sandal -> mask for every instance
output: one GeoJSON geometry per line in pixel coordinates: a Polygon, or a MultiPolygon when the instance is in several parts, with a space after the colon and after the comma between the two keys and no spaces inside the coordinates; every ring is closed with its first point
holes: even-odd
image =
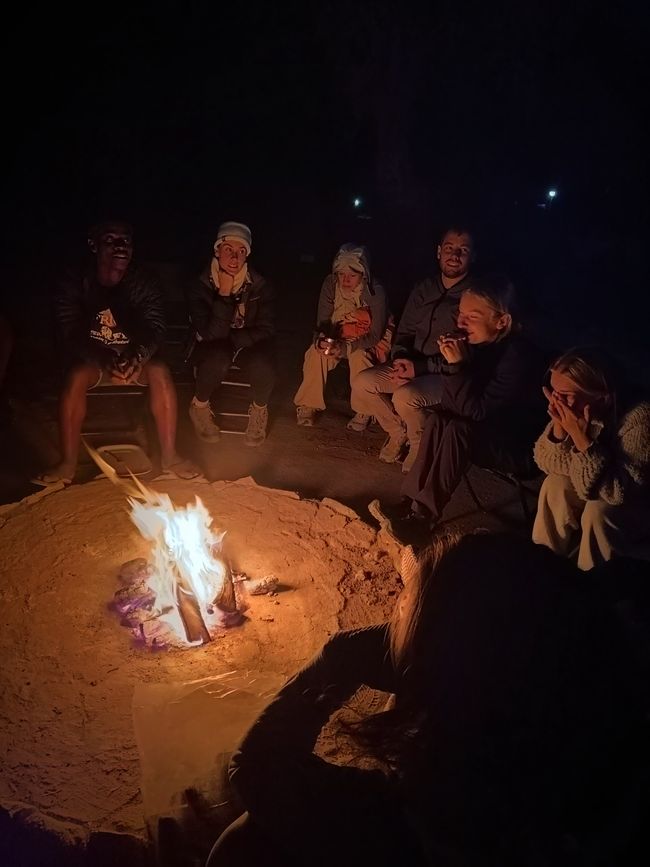
{"type": "Polygon", "coordinates": [[[202,476],[201,472],[189,459],[181,459],[168,466],[163,466],[161,476],[171,478],[175,478],[181,480],[192,480],[202,476]]]}
{"type": "Polygon", "coordinates": [[[65,477],[54,471],[46,471],[30,479],[30,483],[41,487],[45,488],[61,484],[64,488],[72,484],[72,478],[65,477]]]}

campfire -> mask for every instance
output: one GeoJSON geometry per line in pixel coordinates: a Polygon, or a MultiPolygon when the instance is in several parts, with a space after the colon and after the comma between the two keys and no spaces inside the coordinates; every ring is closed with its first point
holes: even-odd
{"type": "Polygon", "coordinates": [[[243,624],[245,609],[244,594],[258,595],[275,592],[278,583],[274,575],[251,581],[244,573],[233,573],[223,548],[226,531],[213,529],[211,516],[200,499],[184,507],[175,506],[168,495],[147,488],[136,477],[121,479],[94,449],[89,448],[91,455],[109,479],[127,491],[131,518],[143,537],[152,544],[150,560],[137,558],[122,565],[119,576],[122,587],[116,594],[112,607],[120,615],[122,624],[131,629],[138,644],[155,649],[198,646],[211,641],[221,630],[243,624]]]}

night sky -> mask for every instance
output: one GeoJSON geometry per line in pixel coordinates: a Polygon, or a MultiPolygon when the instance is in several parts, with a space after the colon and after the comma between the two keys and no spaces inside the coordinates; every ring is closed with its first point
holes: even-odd
{"type": "Polygon", "coordinates": [[[143,248],[149,256],[194,259],[207,249],[218,221],[232,216],[252,224],[260,257],[328,252],[353,232],[377,246],[379,263],[389,272],[411,239],[416,261],[437,228],[450,218],[473,220],[491,257],[533,275],[551,256],[574,262],[558,244],[593,262],[590,273],[639,282],[646,235],[647,148],[641,132],[647,108],[648,18],[640,3],[550,2],[492,3],[324,2],[222,4],[218,3],[92,4],[77,14],[55,5],[17,9],[5,32],[5,133],[10,149],[6,204],[12,217],[4,237],[7,263],[80,236],[89,220],[103,213],[124,213],[135,222],[143,248]],[[559,191],[551,209],[540,207],[550,187],[559,191]],[[350,203],[360,195],[365,221],[350,203]]]}

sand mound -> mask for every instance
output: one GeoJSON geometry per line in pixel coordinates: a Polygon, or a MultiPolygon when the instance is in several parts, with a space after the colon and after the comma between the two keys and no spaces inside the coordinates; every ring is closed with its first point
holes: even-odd
{"type": "Polygon", "coordinates": [[[198,649],[152,653],[134,648],[130,634],[106,608],[118,588],[117,575],[121,563],[135,557],[148,557],[148,546],[131,522],[123,493],[104,480],[29,499],[0,512],[2,630],[0,636],[2,705],[0,806],[77,841],[99,831],[140,836],[144,834],[138,755],[133,731],[132,698],[136,684],[183,682],[242,668],[290,675],[337,629],[379,622],[388,615],[400,586],[390,558],[373,530],[350,510],[335,501],[306,501],[291,493],[260,487],[248,479],[232,483],[160,482],[154,487],[168,493],[175,504],[183,505],[199,495],[214,518],[214,526],[227,528],[235,566],[253,577],[274,573],[286,589],[276,596],[253,597],[245,625],[198,649]]]}

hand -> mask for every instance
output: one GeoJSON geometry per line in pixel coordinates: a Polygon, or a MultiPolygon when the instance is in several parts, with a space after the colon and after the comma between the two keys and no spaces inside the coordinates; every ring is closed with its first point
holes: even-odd
{"type": "Polygon", "coordinates": [[[391,381],[396,383],[403,384],[411,380],[415,377],[415,370],[413,361],[406,358],[398,358],[393,361],[390,374],[391,381]]]}
{"type": "Polygon", "coordinates": [[[588,429],[591,418],[591,407],[586,403],[581,413],[576,412],[559,398],[551,393],[548,389],[544,388],[544,393],[549,401],[549,413],[553,420],[553,434],[558,439],[563,439],[568,435],[574,443],[575,448],[579,451],[584,451],[591,445],[592,441],[588,435],[588,429]],[[560,436],[556,436],[556,430],[562,432],[560,436]]]}
{"type": "Polygon", "coordinates": [[[230,295],[232,292],[232,288],[235,284],[235,278],[226,271],[219,270],[219,295],[230,295]]]}
{"type": "Polygon", "coordinates": [[[340,359],[346,355],[345,346],[345,342],[340,340],[336,340],[331,343],[332,339],[323,334],[320,334],[316,341],[316,349],[320,354],[330,358],[340,359]]]}
{"type": "Polygon", "coordinates": [[[557,441],[563,441],[568,436],[566,431],[560,422],[560,415],[555,405],[557,401],[552,392],[547,387],[543,387],[543,393],[548,402],[548,413],[552,420],[552,436],[557,441]]]}
{"type": "Polygon", "coordinates": [[[127,354],[121,356],[114,361],[110,369],[111,379],[118,384],[126,384],[134,378],[136,378],[142,367],[142,363],[138,354],[127,354]]]}
{"type": "Polygon", "coordinates": [[[441,354],[446,361],[450,364],[457,364],[461,363],[467,359],[469,354],[466,339],[458,336],[454,336],[442,335],[438,340],[438,346],[441,354]]]}

